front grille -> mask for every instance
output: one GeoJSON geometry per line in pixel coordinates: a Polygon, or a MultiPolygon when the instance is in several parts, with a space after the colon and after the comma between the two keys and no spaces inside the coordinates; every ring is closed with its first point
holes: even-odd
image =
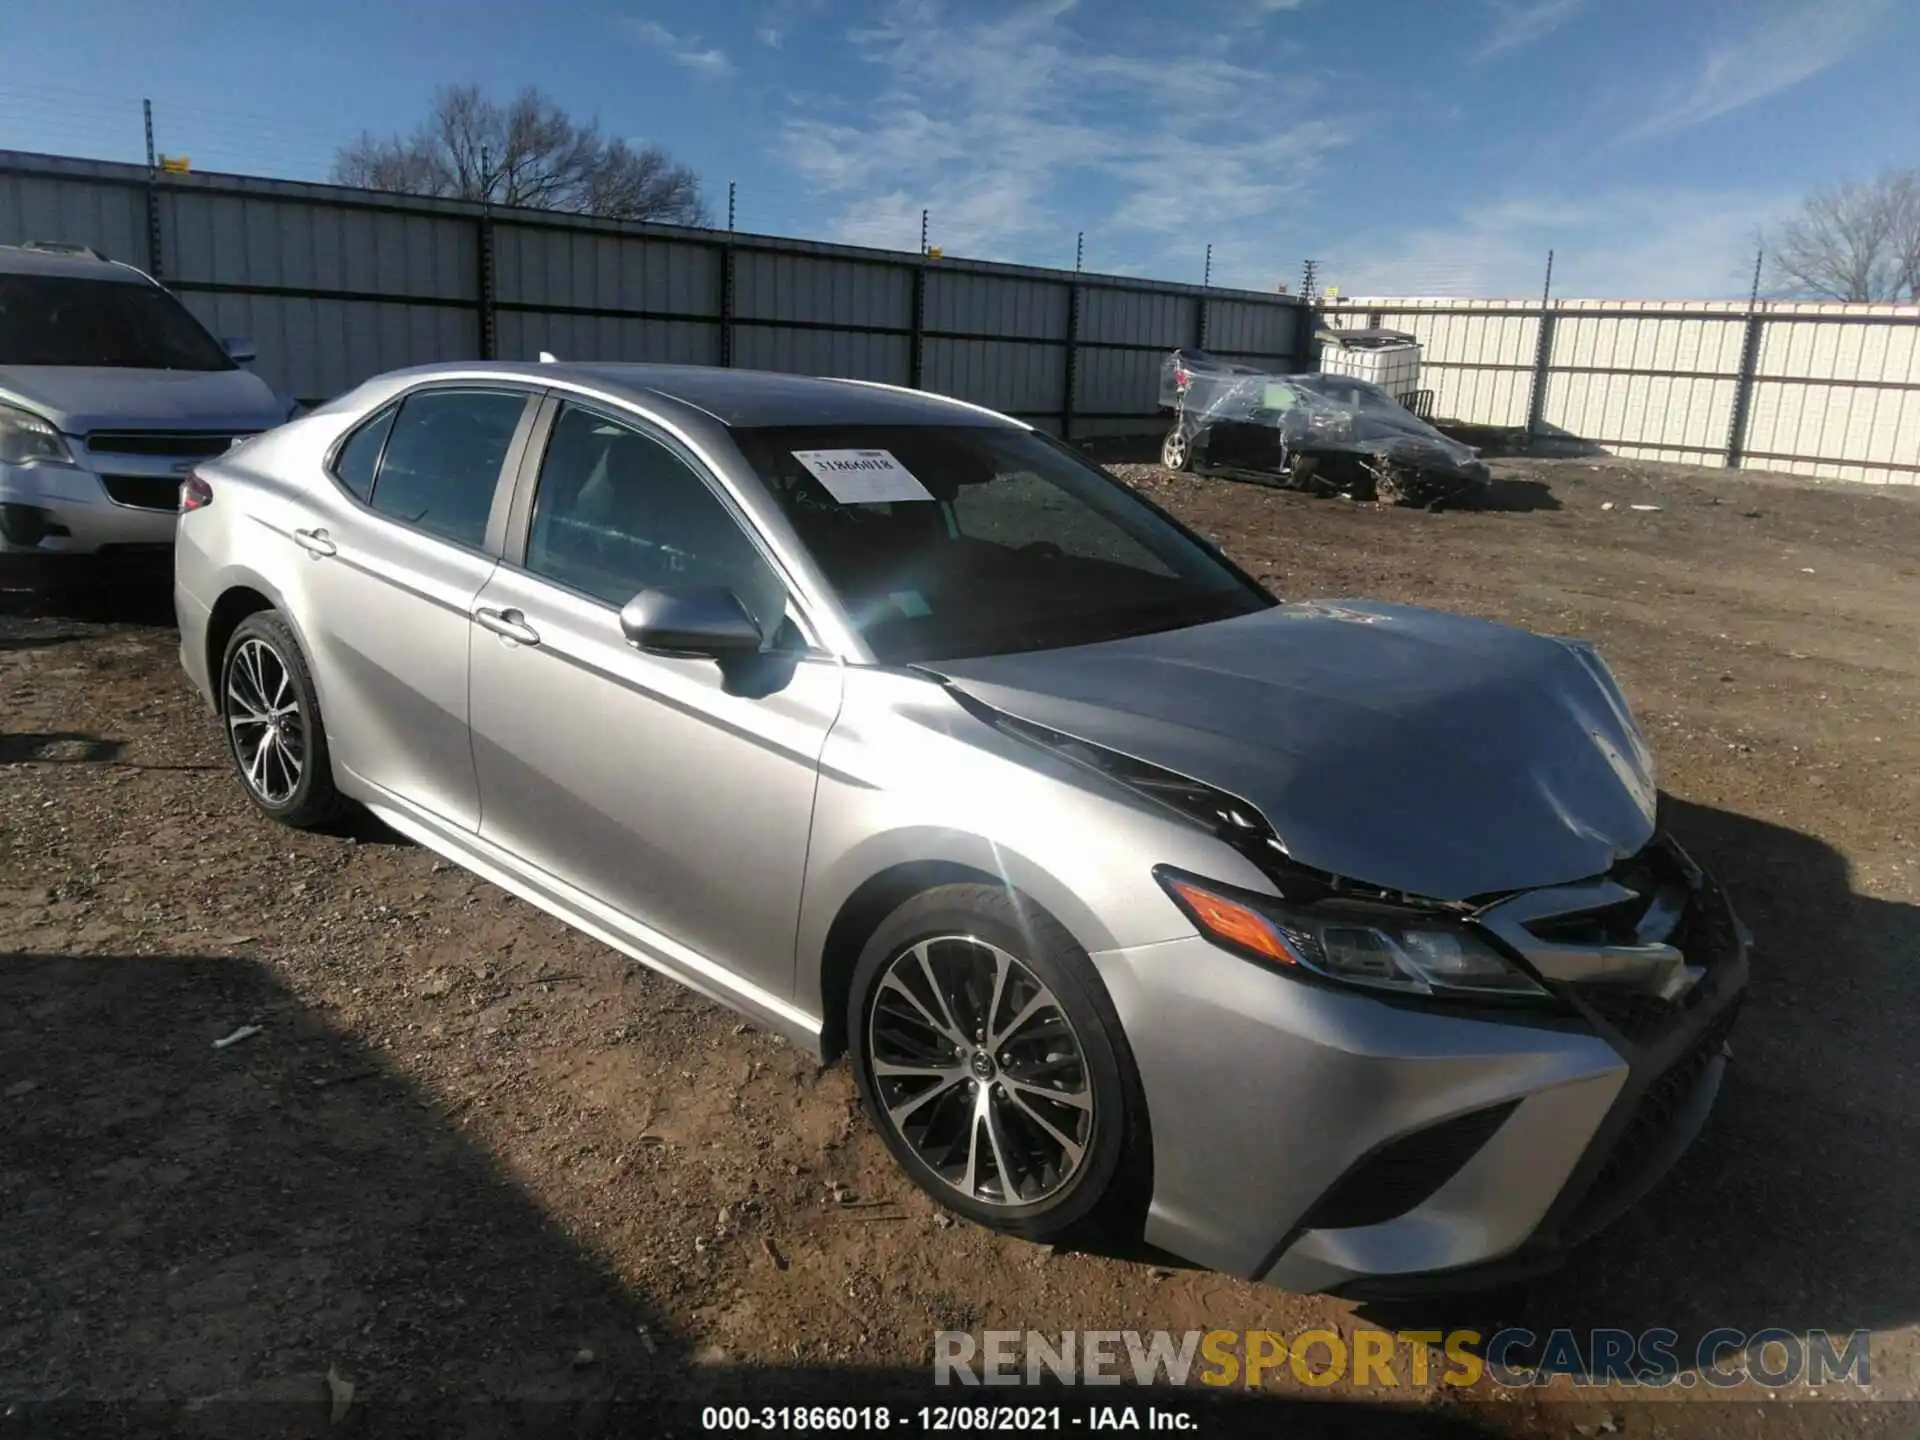
{"type": "Polygon", "coordinates": [[[248,438],[253,432],[209,431],[93,431],[86,436],[86,445],[94,453],[136,455],[196,459],[210,458],[224,453],[236,440],[248,438]]]}
{"type": "Polygon", "coordinates": [[[154,510],[174,510],[178,509],[181,477],[162,476],[101,475],[101,480],[110,499],[121,505],[154,510]]]}
{"type": "Polygon", "coordinates": [[[1518,1106],[1517,1100],[1452,1118],[1392,1141],[1351,1167],[1313,1206],[1299,1224],[1306,1229],[1345,1228],[1377,1224],[1395,1219],[1425,1202],[1472,1159],[1518,1106]]]}
{"type": "Polygon", "coordinates": [[[1669,1137],[1709,1064],[1721,1051],[1733,1027],[1739,1009],[1737,1000],[1711,1021],[1681,1055],[1647,1087],[1594,1180],[1585,1203],[1590,1206],[1604,1206],[1620,1188],[1631,1186],[1650,1153],[1669,1137]]]}

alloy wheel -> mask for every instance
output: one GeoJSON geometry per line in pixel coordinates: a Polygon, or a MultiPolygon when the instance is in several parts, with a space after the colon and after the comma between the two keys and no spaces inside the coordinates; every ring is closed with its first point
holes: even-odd
{"type": "Polygon", "coordinates": [[[226,714],[234,752],[244,781],[260,800],[272,808],[287,805],[298,789],[307,754],[307,724],[287,662],[271,645],[257,637],[249,637],[236,648],[228,665],[226,681],[226,714]]]}
{"type": "Polygon", "coordinates": [[[1165,468],[1177,470],[1182,469],[1187,459],[1188,439],[1183,429],[1176,429],[1169,432],[1163,443],[1162,461],[1165,468]]]}
{"type": "Polygon", "coordinates": [[[1078,1174],[1092,1145],[1095,1119],[1094,1095],[1083,1048],[1060,1000],[1024,963],[1004,950],[971,936],[949,935],[917,942],[892,960],[882,972],[869,1013],[867,1041],[875,1092],[890,1126],[930,1171],[969,1200],[995,1206],[1030,1206],[1058,1193],[1078,1174]]]}

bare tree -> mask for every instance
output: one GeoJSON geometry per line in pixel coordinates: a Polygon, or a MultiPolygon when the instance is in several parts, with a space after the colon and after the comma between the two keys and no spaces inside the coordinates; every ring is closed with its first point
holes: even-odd
{"type": "Polygon", "coordinates": [[[1784,291],[1847,301],[1920,299],[1920,169],[1890,170],[1867,182],[1849,182],[1811,196],[1770,238],[1768,246],[1776,279],[1784,291]]]}
{"type": "Polygon", "coordinates": [[[453,86],[436,92],[430,117],[410,136],[377,137],[366,133],[337,151],[331,174],[336,183],[392,192],[487,201],[501,205],[695,225],[707,223],[708,216],[696,175],[655,144],[634,148],[624,140],[604,138],[597,121],[579,123],[537,89],[527,88],[504,106],[487,97],[478,86],[453,86]]]}

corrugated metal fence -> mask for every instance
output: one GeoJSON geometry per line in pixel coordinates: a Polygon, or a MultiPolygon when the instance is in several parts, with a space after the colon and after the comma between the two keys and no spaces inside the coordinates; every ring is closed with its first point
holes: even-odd
{"type": "Polygon", "coordinates": [[[542,349],[569,359],[687,362],[824,374],[919,386],[981,403],[1074,438],[1155,429],[1158,362],[1171,347],[1200,344],[1254,364],[1299,369],[1311,336],[1296,298],[712,231],[632,224],[248,177],[152,174],[138,166],[0,151],[0,243],[49,239],[84,244],[160,277],[217,334],[251,336],[259,347],[258,371],[285,392],[311,401],[336,394],[374,373],[420,362],[480,357],[533,360],[542,349]]]}
{"type": "Polygon", "coordinates": [[[1602,301],[1527,302],[1367,298],[1328,306],[1327,317],[1342,328],[1381,325],[1414,333],[1423,343],[1421,387],[1434,391],[1435,416],[1519,430],[1541,439],[1582,441],[1625,456],[1738,467],[1742,464],[1822,477],[1888,483],[1920,483],[1920,306],[1888,304],[1602,301]]]}

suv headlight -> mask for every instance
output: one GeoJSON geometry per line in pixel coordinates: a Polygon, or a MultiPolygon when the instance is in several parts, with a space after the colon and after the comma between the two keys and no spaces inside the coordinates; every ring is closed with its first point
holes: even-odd
{"type": "Polygon", "coordinates": [[[1301,906],[1200,880],[1161,866],[1155,878],[1207,938],[1223,947],[1295,976],[1305,974],[1361,988],[1453,998],[1552,999],[1550,992],[1466,925],[1385,906],[1333,901],[1301,906]]]}
{"type": "Polygon", "coordinates": [[[0,404],[0,462],[21,465],[39,462],[74,464],[72,453],[54,425],[36,414],[7,404],[0,404]]]}

